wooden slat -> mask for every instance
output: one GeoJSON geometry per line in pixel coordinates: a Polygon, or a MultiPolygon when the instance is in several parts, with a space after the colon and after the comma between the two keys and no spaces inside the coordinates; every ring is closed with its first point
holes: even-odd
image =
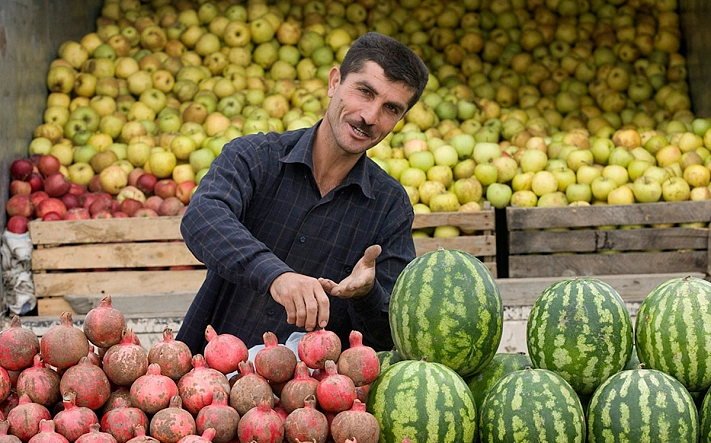
{"type": "Polygon", "coordinates": [[[172,217],[137,217],[131,218],[79,220],[46,222],[40,221],[33,221],[29,223],[28,228],[33,245],[44,245],[90,243],[136,242],[141,241],[171,240],[182,239],[179,229],[181,216],[172,217]]]}
{"type": "Polygon", "coordinates": [[[705,251],[708,247],[708,228],[650,228],[601,230],[583,229],[563,231],[511,231],[509,237],[509,254],[561,252],[637,251],[654,249],[665,250],[696,249],[705,251]]]}
{"type": "Polygon", "coordinates": [[[62,297],[50,297],[46,298],[37,298],[37,310],[39,316],[58,316],[64,312],[70,312],[74,315],[76,313],[68,302],[62,297]]]}
{"type": "Polygon", "coordinates": [[[183,242],[169,242],[119,243],[71,246],[37,249],[32,252],[32,270],[56,270],[106,268],[121,268],[167,266],[194,265],[201,264],[187,248],[183,242]]]}
{"type": "Polygon", "coordinates": [[[590,275],[639,274],[662,272],[672,273],[695,272],[705,272],[707,265],[707,251],[674,252],[644,252],[601,254],[570,254],[509,256],[509,277],[515,277],[584,276],[590,275]]]}
{"type": "Polygon", "coordinates": [[[443,237],[444,238],[418,238],[414,240],[417,256],[421,255],[427,252],[434,251],[440,249],[456,249],[464,251],[476,256],[496,256],[496,250],[495,237],[487,235],[477,235],[475,236],[443,237]]]}
{"type": "Polygon", "coordinates": [[[33,274],[35,293],[38,297],[51,296],[62,296],[66,294],[86,294],[140,292],[197,291],[205,280],[206,270],[200,269],[199,270],[147,271],[119,271],[97,272],[45,273],[37,273],[33,274]]]}
{"type": "Polygon", "coordinates": [[[711,200],[705,201],[667,202],[644,204],[616,205],[599,205],[578,207],[534,208],[507,207],[506,212],[507,223],[509,231],[528,229],[535,229],[565,227],[589,227],[609,225],[624,225],[641,224],[646,225],[664,223],[708,222],[711,218],[711,200]]]}
{"type": "MultiPolygon", "coordinates": [[[[195,296],[197,291],[147,292],[143,292],[131,293],[111,293],[112,302],[112,306],[120,311],[125,315],[130,314],[162,315],[167,311],[186,313],[195,296]]],[[[74,311],[80,314],[85,314],[90,310],[99,306],[101,299],[107,294],[68,294],[63,297],[68,303],[74,311]]]]}
{"type": "Polygon", "coordinates": [[[447,212],[424,214],[416,214],[413,223],[413,229],[419,229],[423,228],[449,225],[467,229],[482,230],[491,230],[495,229],[495,215],[493,209],[485,209],[480,211],[462,212],[447,212]]]}

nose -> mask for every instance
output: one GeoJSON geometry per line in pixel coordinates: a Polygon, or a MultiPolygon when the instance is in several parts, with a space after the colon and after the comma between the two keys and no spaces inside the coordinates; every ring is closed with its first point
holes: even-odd
{"type": "Polygon", "coordinates": [[[370,125],[377,123],[379,116],[380,110],[378,105],[371,103],[361,109],[360,115],[363,120],[365,124],[370,125]]]}

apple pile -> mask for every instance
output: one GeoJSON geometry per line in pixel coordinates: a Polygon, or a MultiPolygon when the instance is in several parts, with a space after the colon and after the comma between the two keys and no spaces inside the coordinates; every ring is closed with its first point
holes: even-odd
{"type": "MultiPolygon", "coordinates": [[[[684,149],[698,145],[698,139],[677,147],[680,138],[705,137],[705,122],[690,111],[686,61],[680,52],[681,40],[677,0],[460,0],[405,0],[344,2],[337,0],[256,0],[241,4],[225,0],[105,0],[94,32],[62,44],[47,73],[48,98],[43,121],[29,145],[29,157],[51,155],[59,159],[61,173],[70,181],[117,198],[125,187],[137,187],[141,175],[197,185],[227,141],[246,134],[297,129],[315,124],[328,104],[326,81],[331,67],[339,64],[353,40],[370,30],[393,36],[415,50],[429,66],[430,79],[422,97],[392,134],[367,154],[404,185],[417,212],[479,210],[487,200],[499,209],[511,204],[547,206],[582,201],[598,204],[631,200],[628,195],[608,201],[603,191],[586,193],[594,178],[584,176],[591,167],[600,172],[608,163],[627,168],[632,162],[590,154],[608,144],[624,148],[637,159],[661,168],[655,149],[662,143],[684,149]],[[619,144],[617,134],[636,131],[640,144],[619,144]],[[554,193],[551,176],[558,175],[554,193]]],[[[614,182],[630,191],[642,165],[636,161],[624,186],[620,177],[614,182]]],[[[667,171],[695,188],[683,175],[689,160],[667,171]]],[[[653,195],[633,198],[637,202],[654,201],[653,195]]],[[[458,230],[442,230],[443,235],[458,235],[458,230]]],[[[708,154],[697,151],[705,167],[708,154]]]]}

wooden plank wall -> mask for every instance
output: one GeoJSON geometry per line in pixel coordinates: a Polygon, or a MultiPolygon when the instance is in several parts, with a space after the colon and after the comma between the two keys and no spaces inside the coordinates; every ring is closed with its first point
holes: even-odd
{"type": "Polygon", "coordinates": [[[711,21],[711,2],[707,0],[679,0],[679,8],[683,38],[682,52],[687,56],[688,77],[692,102],[692,109],[697,116],[707,118],[711,117],[711,68],[711,29],[708,25],[711,21]]]}

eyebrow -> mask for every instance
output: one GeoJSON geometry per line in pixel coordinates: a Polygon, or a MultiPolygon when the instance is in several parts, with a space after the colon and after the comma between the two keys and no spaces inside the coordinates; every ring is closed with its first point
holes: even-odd
{"type": "MultiPolygon", "coordinates": [[[[364,87],[370,90],[374,94],[379,95],[377,90],[366,80],[356,80],[353,84],[364,87]]],[[[397,102],[391,101],[386,102],[386,103],[396,109],[400,114],[403,113],[406,108],[401,104],[397,102]]]]}

